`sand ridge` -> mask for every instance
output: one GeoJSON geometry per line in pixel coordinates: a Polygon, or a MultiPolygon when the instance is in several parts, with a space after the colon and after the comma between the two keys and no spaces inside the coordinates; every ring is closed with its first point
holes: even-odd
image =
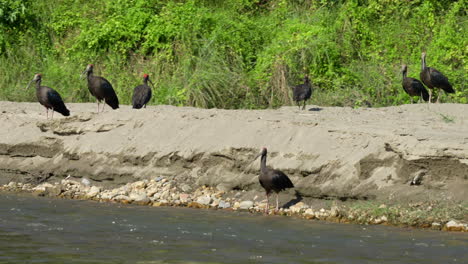
{"type": "Polygon", "coordinates": [[[46,120],[44,109],[37,103],[0,102],[0,176],[2,183],[8,182],[15,175],[42,177],[86,177],[103,184],[122,184],[161,175],[178,178],[185,182],[199,186],[206,185],[222,190],[239,189],[261,191],[258,181],[259,160],[251,161],[264,145],[269,149],[268,165],[287,173],[299,191],[308,197],[328,197],[362,199],[449,199],[464,201],[468,200],[468,105],[452,104],[419,104],[380,108],[351,108],[307,106],[305,112],[293,107],[263,110],[229,110],[166,106],[149,106],[145,109],[136,110],[124,105],[118,110],[106,109],[104,113],[96,114],[96,104],[67,104],[72,116],[65,118],[56,113],[53,120],[46,120]],[[409,186],[409,182],[418,175],[423,178],[421,186],[409,186]]]}

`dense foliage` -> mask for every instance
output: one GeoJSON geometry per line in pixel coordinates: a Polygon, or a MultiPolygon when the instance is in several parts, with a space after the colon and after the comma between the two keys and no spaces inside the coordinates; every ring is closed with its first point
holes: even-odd
{"type": "Polygon", "coordinates": [[[467,1],[431,0],[352,0],[346,1],[324,0],[184,0],[55,0],[45,1],[23,0],[0,0],[0,100],[34,100],[34,93],[23,89],[36,72],[43,72],[44,84],[57,89],[67,101],[82,102],[93,100],[86,88],[86,82],[78,77],[88,63],[94,63],[98,74],[106,77],[112,83],[123,103],[130,103],[133,87],[141,83],[142,73],[149,73],[156,85],[152,104],[191,105],[201,107],[236,108],[258,108],[291,104],[291,85],[301,83],[304,74],[309,74],[315,89],[312,102],[319,105],[378,106],[402,104],[410,101],[401,86],[401,64],[406,63],[409,67],[409,76],[419,78],[421,51],[427,51],[427,63],[447,75],[458,93],[442,98],[447,102],[468,103],[468,90],[465,85],[467,66],[468,39],[467,34],[467,1]]]}

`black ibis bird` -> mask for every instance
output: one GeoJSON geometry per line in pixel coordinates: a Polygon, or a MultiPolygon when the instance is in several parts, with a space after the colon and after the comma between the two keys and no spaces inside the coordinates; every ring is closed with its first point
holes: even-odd
{"type": "Polygon", "coordinates": [[[403,88],[408,95],[410,96],[411,102],[412,104],[413,102],[413,96],[418,96],[421,100],[421,96],[425,102],[429,101],[429,95],[426,89],[422,83],[418,80],[414,78],[409,77],[405,76],[407,75],[407,65],[402,65],[402,69],[401,71],[403,76],[402,83],[403,88]]]}
{"type": "Polygon", "coordinates": [[[310,81],[307,75],[305,75],[304,79],[304,83],[293,87],[293,99],[297,104],[300,110],[300,101],[303,101],[303,110],[305,109],[306,101],[311,98],[312,90],[310,82],[310,81]]]}
{"type": "MultiPolygon", "coordinates": [[[[426,67],[426,52],[423,52],[421,58],[422,64],[421,68],[420,77],[421,81],[430,89],[438,88],[437,104],[439,101],[440,93],[440,89],[444,90],[447,93],[455,93],[455,92],[448,80],[449,79],[440,72],[434,68],[426,67]]],[[[431,102],[432,94],[431,90],[429,90],[429,102],[431,102]]]]}
{"type": "Polygon", "coordinates": [[[70,111],[66,107],[59,93],[53,89],[49,87],[45,86],[41,86],[42,76],[41,74],[35,74],[34,78],[29,82],[26,88],[29,88],[32,82],[36,82],[36,95],[39,102],[42,105],[46,108],[46,116],[48,120],[48,109],[52,109],[52,119],[54,111],[58,112],[65,116],[70,116],[70,111]]]}
{"type": "Polygon", "coordinates": [[[289,188],[294,188],[294,185],[286,174],[279,170],[277,170],[267,167],[266,163],[267,155],[267,149],[263,148],[260,154],[256,158],[261,155],[260,168],[260,172],[259,181],[261,185],[266,191],[267,200],[266,213],[270,212],[269,211],[269,195],[273,190],[276,194],[276,210],[280,209],[279,208],[279,199],[278,194],[279,192],[289,188]]]}
{"type": "MultiPolygon", "coordinates": [[[[102,77],[93,75],[93,64],[89,64],[86,68],[82,75],[86,74],[88,83],[88,88],[91,94],[97,99],[98,109],[99,114],[99,106],[102,99],[106,103],[113,109],[119,108],[119,101],[117,96],[112,86],[109,81],[102,77]]],[[[103,105],[101,112],[104,110],[105,103],[103,105]]]]}
{"type": "Polygon", "coordinates": [[[150,79],[148,74],[144,74],[143,77],[143,84],[135,87],[132,99],[133,108],[136,109],[141,109],[142,107],[146,108],[146,104],[148,103],[151,98],[152,94],[151,88],[149,87],[148,82],[150,82],[153,86],[154,88],[154,85],[150,79]]]}

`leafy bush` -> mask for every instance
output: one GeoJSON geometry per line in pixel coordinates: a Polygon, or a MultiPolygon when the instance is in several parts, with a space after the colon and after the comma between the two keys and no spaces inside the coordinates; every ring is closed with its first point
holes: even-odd
{"type": "Polygon", "coordinates": [[[318,1],[254,0],[182,0],[105,0],[101,1],[69,0],[34,1],[0,0],[0,100],[34,100],[33,93],[21,90],[37,71],[44,73],[44,83],[58,89],[67,101],[84,102],[93,100],[86,88],[86,82],[77,78],[87,63],[94,63],[98,73],[111,81],[123,103],[130,103],[133,87],[139,84],[143,73],[149,73],[157,86],[151,103],[226,108],[264,108],[291,104],[291,86],[302,82],[304,74],[309,74],[315,89],[312,102],[321,105],[362,106],[382,106],[409,103],[409,98],[401,87],[401,63],[408,64],[410,77],[419,77],[421,51],[428,51],[427,63],[446,74],[457,92],[452,96],[442,95],[444,101],[468,103],[468,90],[465,86],[467,68],[466,1],[440,1],[356,0],[345,1],[323,0],[318,1]]]}

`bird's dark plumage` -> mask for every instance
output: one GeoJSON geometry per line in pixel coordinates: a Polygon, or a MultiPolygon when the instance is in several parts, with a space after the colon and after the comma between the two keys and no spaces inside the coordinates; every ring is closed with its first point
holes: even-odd
{"type": "Polygon", "coordinates": [[[112,86],[109,81],[102,77],[93,75],[93,65],[89,64],[83,74],[85,73],[87,74],[88,88],[90,92],[98,101],[98,112],[99,110],[99,102],[103,100],[107,104],[113,109],[119,108],[119,101],[117,96],[112,86]]]}
{"type": "Polygon", "coordinates": [[[304,83],[293,87],[293,99],[297,104],[300,109],[300,102],[303,101],[303,110],[305,109],[306,101],[311,98],[312,90],[310,80],[307,75],[304,78],[304,83]]]}
{"type": "Polygon", "coordinates": [[[402,68],[402,73],[403,77],[402,84],[403,88],[405,91],[411,98],[411,103],[413,103],[413,99],[412,97],[415,96],[422,97],[424,101],[428,102],[429,98],[429,94],[422,83],[418,80],[410,77],[406,77],[407,71],[407,65],[403,65],[402,68]]]}
{"type": "MultiPolygon", "coordinates": [[[[36,74],[33,79],[28,85],[29,88],[31,82],[35,81],[36,85],[36,96],[40,104],[46,108],[47,112],[47,119],[48,117],[48,109],[52,109],[52,110],[60,113],[65,116],[70,116],[70,111],[66,107],[59,93],[53,89],[49,87],[45,86],[41,86],[42,76],[41,74],[36,74]]],[[[53,118],[53,111],[52,116],[53,118]]]]}
{"type": "MultiPolygon", "coordinates": [[[[265,189],[267,197],[267,211],[269,206],[268,201],[269,194],[273,191],[277,194],[282,191],[289,188],[294,188],[293,184],[287,175],[282,172],[283,171],[273,169],[266,166],[267,153],[267,149],[263,147],[261,154],[261,161],[259,181],[262,187],[265,189]]],[[[277,211],[278,209],[278,195],[277,197],[277,211]]]]}
{"type": "MultiPolygon", "coordinates": [[[[437,96],[437,102],[439,101],[440,93],[440,89],[444,90],[447,93],[453,93],[455,92],[452,86],[449,82],[447,77],[437,70],[433,68],[426,67],[426,54],[427,53],[423,52],[421,58],[422,67],[421,65],[420,80],[430,89],[439,88],[438,98],[437,96]]],[[[432,94],[430,91],[429,102],[432,96],[432,94]]]]}
{"type": "Polygon", "coordinates": [[[150,101],[152,94],[151,88],[149,87],[148,82],[149,81],[151,82],[148,75],[144,73],[143,80],[143,84],[135,87],[132,99],[132,104],[134,109],[139,109],[143,107],[147,108],[146,107],[146,104],[150,101]]]}

